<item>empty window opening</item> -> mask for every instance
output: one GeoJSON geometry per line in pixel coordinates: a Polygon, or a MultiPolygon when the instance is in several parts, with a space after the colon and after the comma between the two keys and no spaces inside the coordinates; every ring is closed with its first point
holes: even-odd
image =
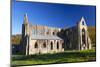
{"type": "Polygon", "coordinates": [[[43,48],[46,48],[46,43],[44,41],[43,46],[43,48]]]}
{"type": "Polygon", "coordinates": [[[51,50],[53,50],[53,43],[51,41],[51,50]]]}
{"type": "Polygon", "coordinates": [[[59,49],[59,42],[57,42],[57,49],[59,49]]]}
{"type": "Polygon", "coordinates": [[[35,48],[38,48],[38,45],[36,41],[35,46],[35,48]]]}

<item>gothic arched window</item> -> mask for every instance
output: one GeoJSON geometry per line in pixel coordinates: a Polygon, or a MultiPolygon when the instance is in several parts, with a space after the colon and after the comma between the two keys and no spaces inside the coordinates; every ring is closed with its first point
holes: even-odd
{"type": "Polygon", "coordinates": [[[55,32],[51,33],[54,35],[55,35],[55,32]]]}
{"type": "Polygon", "coordinates": [[[53,43],[51,41],[51,50],[53,50],[53,43]]]}
{"type": "Polygon", "coordinates": [[[83,27],[82,31],[82,35],[85,35],[85,29],[83,27]]]}
{"type": "Polygon", "coordinates": [[[38,45],[36,41],[35,46],[35,48],[38,48],[38,45]]]}
{"type": "Polygon", "coordinates": [[[62,48],[64,48],[64,43],[62,43],[62,48]]]}
{"type": "Polygon", "coordinates": [[[59,49],[59,42],[57,42],[57,49],[59,49]]]}
{"type": "Polygon", "coordinates": [[[46,43],[44,41],[43,46],[43,48],[46,48],[46,43]]]}
{"type": "Polygon", "coordinates": [[[85,44],[85,29],[83,27],[82,32],[82,43],[85,44]]]}
{"type": "Polygon", "coordinates": [[[84,22],[82,22],[82,25],[84,25],[84,22]]]}

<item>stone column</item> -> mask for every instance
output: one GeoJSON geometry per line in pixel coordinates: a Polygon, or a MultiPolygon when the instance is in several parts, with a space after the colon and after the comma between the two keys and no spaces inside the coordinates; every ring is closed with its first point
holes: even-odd
{"type": "Polygon", "coordinates": [[[26,36],[26,55],[29,55],[29,38],[30,37],[26,36]]]}
{"type": "Polygon", "coordinates": [[[87,31],[85,31],[85,39],[86,45],[85,49],[86,51],[88,46],[87,41],[87,31]]]}
{"type": "Polygon", "coordinates": [[[80,29],[80,50],[83,50],[82,43],[82,31],[80,29]]]}
{"type": "Polygon", "coordinates": [[[77,32],[78,36],[77,34],[78,40],[78,50],[81,50],[81,35],[80,31],[81,31],[79,27],[79,24],[77,27],[78,32],[77,30],[77,32]]]}

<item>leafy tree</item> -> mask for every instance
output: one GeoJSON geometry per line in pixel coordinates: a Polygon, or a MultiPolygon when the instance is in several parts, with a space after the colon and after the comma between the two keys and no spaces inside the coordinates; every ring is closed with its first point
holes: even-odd
{"type": "Polygon", "coordinates": [[[92,44],[95,44],[93,46],[97,45],[96,44],[96,30],[95,26],[89,26],[88,28],[89,34],[92,44]]]}
{"type": "Polygon", "coordinates": [[[17,35],[19,34],[15,35],[12,35],[11,40],[12,44],[16,44],[16,45],[20,44],[21,39],[21,35],[17,35]]]}

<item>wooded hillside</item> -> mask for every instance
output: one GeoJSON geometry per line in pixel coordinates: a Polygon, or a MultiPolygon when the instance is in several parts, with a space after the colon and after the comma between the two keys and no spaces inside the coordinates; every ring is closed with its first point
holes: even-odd
{"type": "Polygon", "coordinates": [[[92,44],[96,44],[96,30],[95,26],[91,26],[89,27],[88,28],[89,36],[90,36],[92,43],[92,44]]]}
{"type": "Polygon", "coordinates": [[[18,35],[12,35],[11,40],[12,44],[19,45],[21,40],[21,34],[16,34],[18,35]]]}

